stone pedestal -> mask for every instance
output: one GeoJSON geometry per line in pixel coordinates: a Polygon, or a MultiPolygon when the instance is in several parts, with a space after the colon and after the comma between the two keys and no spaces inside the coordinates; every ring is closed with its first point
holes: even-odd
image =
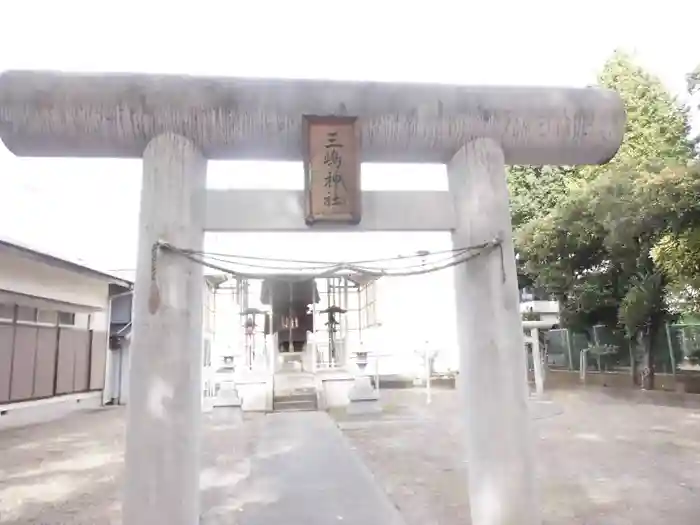
{"type": "Polygon", "coordinates": [[[240,423],[243,419],[243,412],[242,407],[243,403],[236,386],[221,389],[216,399],[214,411],[214,420],[218,422],[235,423],[240,423]]]}
{"type": "Polygon", "coordinates": [[[378,392],[372,385],[370,377],[365,375],[359,375],[355,377],[353,385],[348,394],[349,402],[347,409],[347,414],[357,414],[376,413],[381,412],[381,407],[379,401],[379,396],[378,392]]]}
{"type": "Polygon", "coordinates": [[[133,333],[130,366],[130,384],[126,436],[124,501],[122,522],[126,525],[194,525],[199,523],[200,440],[202,403],[202,361],[203,267],[185,257],[165,250],[153,251],[154,244],[161,240],[184,249],[203,250],[206,161],[191,141],[175,134],[163,134],[152,139],[144,151],[137,269],[134,298],[133,333]]]}
{"type": "Polygon", "coordinates": [[[242,406],[242,400],[240,397],[237,387],[235,386],[228,388],[222,388],[219,392],[217,396],[216,407],[223,407],[236,408],[240,409],[242,406]]]}
{"type": "Polygon", "coordinates": [[[473,525],[540,525],[541,521],[530,420],[527,405],[528,393],[526,356],[522,329],[503,150],[495,140],[483,138],[474,140],[457,152],[448,166],[449,187],[454,199],[457,224],[452,236],[455,248],[473,246],[499,238],[502,245],[455,267],[455,276],[460,354],[460,373],[459,388],[463,403],[467,451],[471,516],[473,525]]]}
{"type": "Polygon", "coordinates": [[[202,402],[201,409],[202,413],[209,413],[213,411],[215,402],[213,398],[209,397],[203,397],[202,402]]]}

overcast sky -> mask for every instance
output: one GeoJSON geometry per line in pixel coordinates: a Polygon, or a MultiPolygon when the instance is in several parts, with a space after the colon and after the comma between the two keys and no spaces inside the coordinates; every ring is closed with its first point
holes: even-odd
{"type": "MultiPolygon", "coordinates": [[[[369,1],[213,1],[181,2],[137,1],[20,0],[3,2],[0,41],[0,70],[37,68],[82,71],[118,71],[427,82],[582,86],[592,83],[605,58],[618,46],[635,53],[642,64],[660,77],[674,93],[683,94],[685,74],[700,62],[695,25],[700,18],[700,2],[670,0],[657,4],[628,0],[575,2],[491,0],[487,2],[431,0],[427,2],[369,1]]],[[[17,159],[0,145],[0,234],[106,269],[134,267],[140,170],[138,161],[43,159],[17,159]]],[[[334,239],[316,234],[285,236],[228,234],[207,237],[208,250],[295,257],[356,258],[447,247],[447,234],[414,235],[362,234],[361,240],[351,234],[334,239]]],[[[210,162],[209,184],[214,187],[302,188],[302,166],[291,164],[210,162]]],[[[446,189],[444,170],[438,166],[363,166],[363,186],[367,189],[446,189]]]]}

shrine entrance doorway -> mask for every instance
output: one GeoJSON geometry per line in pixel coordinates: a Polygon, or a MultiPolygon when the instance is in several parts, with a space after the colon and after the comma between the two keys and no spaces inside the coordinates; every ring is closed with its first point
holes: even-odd
{"type": "MultiPolygon", "coordinates": [[[[250,331],[257,330],[256,342],[252,345],[247,342],[248,352],[240,355],[238,361],[254,372],[304,371],[311,374],[321,370],[344,370],[356,356],[362,345],[362,335],[365,330],[375,327],[368,313],[368,309],[375,309],[374,300],[368,305],[367,297],[375,295],[376,279],[362,279],[356,276],[343,276],[318,278],[300,273],[296,275],[272,274],[260,279],[238,276],[235,271],[229,270],[231,277],[240,281],[236,288],[241,291],[235,301],[239,310],[233,315],[240,315],[243,319],[241,326],[241,340],[248,341],[250,331]],[[263,348],[267,356],[261,360],[248,355],[253,348],[263,348]],[[259,320],[254,322],[253,311],[259,320]]],[[[226,268],[216,266],[220,271],[226,268]]]]}

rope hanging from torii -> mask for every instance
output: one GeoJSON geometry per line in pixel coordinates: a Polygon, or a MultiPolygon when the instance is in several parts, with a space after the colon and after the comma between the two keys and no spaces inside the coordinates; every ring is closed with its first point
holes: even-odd
{"type": "Polygon", "coordinates": [[[441,271],[467,262],[477,257],[498,249],[500,253],[502,278],[505,283],[505,262],[503,258],[503,241],[497,237],[490,241],[462,248],[417,254],[350,262],[308,261],[289,259],[279,259],[207,252],[180,248],[164,241],[154,243],[151,249],[150,289],[148,307],[152,315],[160,308],[160,292],[157,281],[157,271],[159,255],[161,251],[179,255],[205,267],[239,278],[250,279],[275,279],[275,273],[285,272],[285,280],[290,282],[295,280],[304,281],[323,278],[360,276],[373,278],[388,277],[408,277],[441,271]],[[396,263],[418,258],[421,262],[396,268],[375,266],[371,263],[396,263]],[[224,267],[221,262],[240,267],[267,270],[271,273],[258,273],[224,267]],[[287,267],[273,264],[259,264],[247,261],[286,263],[287,267]],[[441,256],[430,262],[426,258],[441,256]]]}
{"type": "Polygon", "coordinates": [[[374,278],[387,277],[404,277],[422,275],[439,271],[456,266],[498,248],[501,253],[501,262],[504,266],[502,242],[498,237],[491,241],[468,247],[417,255],[399,256],[389,258],[352,262],[305,261],[290,259],[259,258],[229,254],[217,254],[180,248],[165,242],[155,243],[151,280],[155,282],[157,258],[155,254],[160,250],[179,255],[204,266],[238,278],[255,279],[267,279],[274,278],[276,273],[285,272],[285,281],[296,280],[302,281],[322,278],[351,276],[356,275],[374,278]],[[287,262],[287,266],[249,262],[249,260],[261,262],[287,262]],[[407,265],[395,264],[410,260],[420,258],[420,262],[407,265]],[[247,268],[258,270],[257,272],[246,271],[247,268]],[[370,263],[384,263],[383,267],[370,263]],[[259,272],[267,269],[270,273],[259,272]],[[234,267],[225,267],[224,263],[234,267]],[[427,258],[435,258],[431,262],[427,258]],[[240,270],[235,267],[244,268],[240,270]]]}
{"type": "Polygon", "coordinates": [[[467,262],[472,259],[499,248],[500,253],[502,278],[505,282],[505,262],[503,258],[502,240],[498,237],[490,241],[467,247],[429,253],[421,252],[417,254],[370,260],[347,262],[309,261],[289,259],[279,259],[204,252],[176,247],[169,243],[161,241],[153,244],[151,254],[149,309],[150,313],[155,313],[160,305],[160,293],[157,283],[157,266],[160,252],[167,252],[181,256],[203,266],[238,278],[253,279],[274,279],[276,273],[285,272],[285,280],[290,282],[313,280],[323,278],[360,276],[373,278],[388,277],[403,277],[423,275],[447,269],[467,262]],[[372,265],[378,263],[397,263],[418,258],[419,263],[396,267],[372,265]],[[222,263],[240,267],[267,270],[271,273],[257,273],[223,266],[222,263]],[[286,263],[287,267],[273,264],[257,264],[260,262],[286,263]],[[436,260],[428,261],[433,256],[436,260]]]}

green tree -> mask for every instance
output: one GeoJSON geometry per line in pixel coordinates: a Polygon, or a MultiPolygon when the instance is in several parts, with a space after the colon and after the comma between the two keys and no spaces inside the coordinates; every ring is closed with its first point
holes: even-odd
{"type": "Polygon", "coordinates": [[[633,61],[631,55],[617,50],[606,63],[598,80],[600,86],[617,91],[624,103],[627,115],[627,124],[624,140],[616,156],[607,165],[588,169],[588,176],[620,167],[642,169],[648,164],[659,162],[684,165],[695,156],[694,143],[690,136],[689,109],[678,102],[677,97],[672,96],[657,77],[649,73],[633,61]]]}
{"type": "MultiPolygon", "coordinates": [[[[624,102],[628,118],[625,140],[617,154],[608,165],[600,167],[512,166],[507,174],[511,198],[511,211],[513,227],[515,232],[529,222],[544,217],[560,202],[566,197],[571,187],[579,184],[581,180],[592,180],[602,173],[614,167],[628,169],[646,169],[646,164],[663,158],[664,162],[684,163],[693,157],[693,142],[688,137],[689,131],[688,110],[678,104],[657,78],[647,72],[633,61],[631,56],[621,51],[616,51],[606,62],[599,77],[599,85],[617,91],[624,102]]],[[[520,283],[524,284],[532,281],[521,270],[520,283]]],[[[700,78],[700,68],[695,76],[689,75],[689,87],[692,79],[700,78]]]]}
{"type": "Polygon", "coordinates": [[[602,173],[595,179],[576,188],[546,217],[529,223],[519,231],[516,241],[527,272],[534,277],[535,284],[558,296],[562,306],[562,323],[573,330],[586,333],[591,340],[591,327],[596,324],[624,327],[638,350],[638,359],[643,365],[642,387],[653,388],[654,353],[652,345],[669,316],[666,300],[667,274],[654,262],[653,251],[659,240],[700,220],[700,177],[691,169],[660,168],[647,171],[619,170],[602,173]]]}
{"type": "MultiPolygon", "coordinates": [[[[700,313],[700,227],[692,223],[687,230],[667,235],[661,239],[655,248],[653,254],[656,263],[664,270],[670,281],[670,288],[673,295],[677,300],[675,305],[680,312],[695,313],[700,313]]],[[[700,110],[700,77],[700,64],[695,70],[687,75],[687,87],[689,95],[696,99],[697,109],[700,110]]],[[[697,165],[690,167],[690,175],[700,177],[697,165]]],[[[696,136],[693,142],[697,145],[700,137],[696,136]]]]}
{"type": "Polygon", "coordinates": [[[600,78],[601,85],[617,90],[625,103],[628,119],[624,142],[615,158],[605,166],[583,168],[568,174],[566,188],[551,211],[534,212],[527,223],[519,226],[516,233],[516,245],[524,272],[537,285],[558,297],[562,306],[562,323],[574,330],[586,333],[590,338],[592,325],[623,326],[639,351],[639,359],[647,372],[642,378],[643,388],[653,388],[653,342],[667,316],[666,287],[669,275],[655,259],[655,248],[666,239],[676,237],[700,223],[700,191],[693,170],[687,168],[694,154],[692,142],[689,138],[688,110],[679,105],[658,80],[633,62],[627,54],[616,52],[606,63],[600,78]]]}
{"type": "Polygon", "coordinates": [[[552,166],[512,166],[508,173],[508,183],[511,201],[511,214],[513,226],[516,230],[523,225],[532,220],[543,216],[553,209],[567,194],[570,182],[578,176],[578,172],[575,168],[552,166]]]}
{"type": "MultiPolygon", "coordinates": [[[[694,141],[689,138],[690,128],[687,108],[681,105],[664,87],[658,78],[650,74],[634,62],[630,55],[622,51],[616,51],[606,62],[598,80],[599,86],[615,90],[619,93],[624,103],[628,117],[625,139],[616,156],[606,166],[586,167],[537,166],[512,166],[507,174],[511,198],[511,212],[514,229],[549,213],[567,194],[571,186],[584,178],[589,180],[604,172],[616,167],[646,169],[646,164],[660,159],[666,162],[684,164],[695,156],[693,149],[694,141]]],[[[694,72],[688,75],[688,89],[690,93],[700,93],[700,65],[694,72]]]]}
{"type": "MultiPolygon", "coordinates": [[[[669,282],[670,299],[674,305],[674,309],[679,313],[700,313],[700,217],[693,216],[684,219],[674,231],[668,233],[660,238],[652,250],[652,256],[656,265],[663,271],[669,282]]],[[[696,163],[688,167],[685,176],[687,186],[694,184],[696,180],[700,180],[700,165],[696,163]]],[[[688,213],[688,209],[677,209],[687,204],[687,199],[693,197],[692,188],[686,188],[687,193],[679,196],[681,200],[677,203],[673,203],[678,213],[684,216],[688,213]]]]}

